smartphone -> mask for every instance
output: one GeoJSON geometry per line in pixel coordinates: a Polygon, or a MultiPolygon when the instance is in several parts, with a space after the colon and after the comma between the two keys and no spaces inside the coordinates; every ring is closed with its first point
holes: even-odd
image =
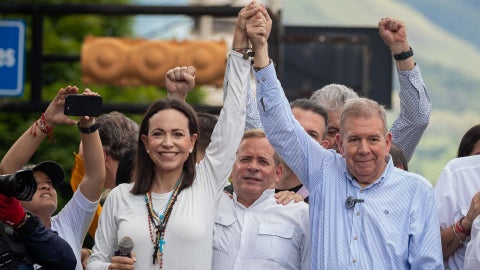
{"type": "Polygon", "coordinates": [[[64,110],[64,114],[70,116],[96,116],[100,115],[102,111],[102,107],[103,99],[101,96],[90,96],[79,94],[72,94],[66,96],[64,110]]]}

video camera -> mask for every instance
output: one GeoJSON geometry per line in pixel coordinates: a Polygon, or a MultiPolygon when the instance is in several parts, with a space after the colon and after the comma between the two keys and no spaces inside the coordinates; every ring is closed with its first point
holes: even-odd
{"type": "Polygon", "coordinates": [[[36,191],[37,186],[32,170],[19,170],[13,174],[0,175],[0,193],[6,196],[13,197],[19,200],[26,201],[30,201],[36,191]]]}

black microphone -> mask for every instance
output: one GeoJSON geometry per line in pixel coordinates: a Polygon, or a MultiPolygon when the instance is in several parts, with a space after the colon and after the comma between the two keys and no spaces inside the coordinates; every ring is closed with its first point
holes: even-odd
{"type": "Polygon", "coordinates": [[[350,196],[346,199],[345,203],[345,207],[348,209],[350,209],[354,208],[356,203],[363,203],[364,201],[364,199],[357,199],[351,196],[350,196]]]}
{"type": "Polygon", "coordinates": [[[130,237],[126,236],[119,241],[119,250],[115,252],[115,256],[131,257],[131,252],[134,246],[133,240],[130,237]]]}

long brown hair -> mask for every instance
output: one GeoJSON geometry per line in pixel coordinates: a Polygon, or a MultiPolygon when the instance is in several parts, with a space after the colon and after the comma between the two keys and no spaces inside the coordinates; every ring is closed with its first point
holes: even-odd
{"type": "MultiPolygon", "coordinates": [[[[149,191],[154,182],[155,166],[153,162],[146,151],[141,138],[142,135],[148,135],[149,125],[149,121],[152,116],[161,110],[172,109],[184,114],[187,118],[190,137],[194,134],[198,134],[198,122],[196,113],[190,105],[180,100],[175,99],[165,98],[157,101],[150,105],[143,117],[140,128],[137,146],[137,151],[136,166],[134,184],[131,193],[138,195],[143,194],[149,191]]],[[[191,186],[194,180],[195,176],[197,145],[196,143],[190,155],[189,155],[183,166],[183,179],[181,189],[191,186]]]]}

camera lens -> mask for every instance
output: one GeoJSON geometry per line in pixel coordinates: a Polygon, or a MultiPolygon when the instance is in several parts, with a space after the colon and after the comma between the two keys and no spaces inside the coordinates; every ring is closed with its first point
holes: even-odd
{"type": "Polygon", "coordinates": [[[33,172],[30,170],[25,170],[21,171],[18,171],[15,175],[15,197],[20,200],[27,201],[31,200],[37,188],[36,182],[33,176],[33,172]]]}
{"type": "Polygon", "coordinates": [[[27,201],[31,200],[37,188],[36,182],[33,176],[33,172],[30,170],[18,170],[15,174],[11,175],[0,175],[0,193],[4,195],[17,198],[18,200],[27,201]]]}

